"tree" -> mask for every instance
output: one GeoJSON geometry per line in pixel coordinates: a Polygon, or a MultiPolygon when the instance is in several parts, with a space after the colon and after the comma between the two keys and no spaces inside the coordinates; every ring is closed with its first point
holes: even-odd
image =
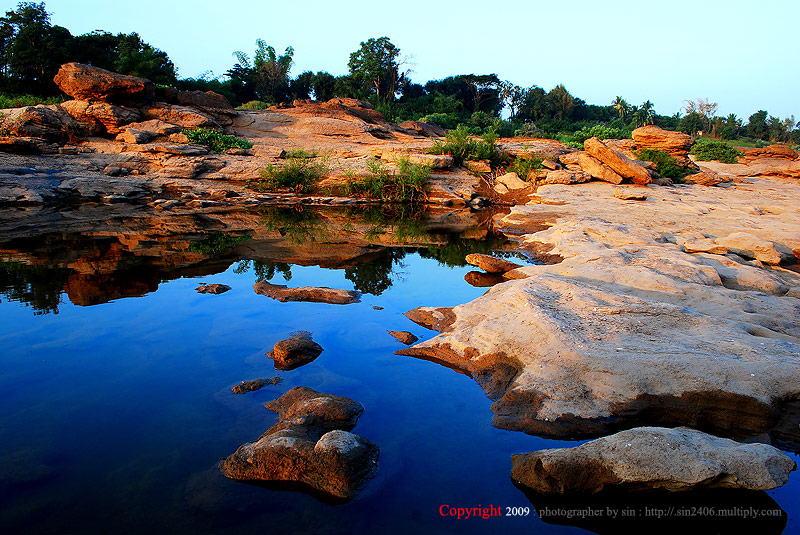
{"type": "Polygon", "coordinates": [[[767,122],[768,136],[770,141],[778,141],[782,140],[785,136],[785,129],[783,121],[779,117],[773,116],[769,116],[767,122]]]}
{"type": "Polygon", "coordinates": [[[570,119],[575,105],[575,99],[567,90],[563,84],[559,84],[547,93],[547,101],[552,111],[553,118],[560,120],[570,119]]]}
{"type": "Polygon", "coordinates": [[[315,100],[320,101],[326,101],[335,97],[336,78],[328,72],[321,71],[316,73],[312,81],[312,88],[315,100]]]}
{"type": "Polygon", "coordinates": [[[263,39],[257,39],[255,52],[252,64],[248,55],[240,50],[233,53],[238,62],[226,74],[232,78],[237,80],[251,91],[257,99],[268,102],[285,102],[290,99],[289,78],[289,72],[293,63],[294,50],[291,46],[287,47],[282,55],[278,56],[274,48],[266,43],[263,39]]]}
{"type": "Polygon", "coordinates": [[[367,92],[374,95],[377,102],[386,104],[391,102],[395,99],[396,93],[404,75],[400,73],[397,59],[401,50],[391,43],[388,37],[381,37],[377,39],[371,38],[365,42],[361,42],[359,50],[351,53],[348,65],[351,78],[367,92]]]}
{"type": "Polygon", "coordinates": [[[767,119],[768,113],[764,110],[760,110],[750,116],[746,127],[745,128],[749,137],[756,139],[765,139],[768,133],[767,126],[767,119]]]}
{"type": "Polygon", "coordinates": [[[117,72],[145,78],[159,84],[174,84],[177,78],[175,66],[166,53],[144,42],[136,32],[128,34],[118,34],[116,55],[113,70],[117,72]]]}
{"type": "Polygon", "coordinates": [[[502,99],[500,94],[501,88],[501,83],[499,77],[495,74],[487,74],[481,75],[468,74],[459,76],[464,84],[465,83],[472,97],[472,101],[471,112],[481,111],[491,116],[498,116],[502,106],[502,99]]]}
{"type": "Polygon", "coordinates": [[[685,99],[683,108],[686,114],[697,113],[702,118],[703,122],[702,130],[708,132],[712,131],[714,117],[718,108],[718,104],[714,102],[710,102],[708,98],[699,98],[694,101],[685,99]]]}
{"type": "Polygon", "coordinates": [[[628,116],[631,110],[631,106],[620,96],[616,96],[612,102],[612,106],[616,109],[620,119],[624,123],[628,123],[628,116]]]}
{"type": "Polygon", "coordinates": [[[293,99],[311,99],[310,95],[312,90],[314,75],[313,71],[304,71],[293,80],[290,83],[290,92],[293,99]]]}
{"type": "Polygon", "coordinates": [[[647,100],[636,110],[635,115],[635,121],[637,126],[643,126],[653,124],[655,119],[656,114],[654,110],[654,106],[651,101],[647,100]]]}
{"type": "Polygon", "coordinates": [[[515,119],[519,111],[524,104],[526,94],[526,90],[517,85],[513,84],[509,81],[505,81],[500,84],[500,96],[504,105],[508,106],[510,110],[510,119],[515,119]]]}

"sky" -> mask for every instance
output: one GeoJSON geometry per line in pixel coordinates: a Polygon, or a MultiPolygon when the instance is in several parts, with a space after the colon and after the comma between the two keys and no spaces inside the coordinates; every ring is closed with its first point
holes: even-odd
{"type": "MultiPolygon", "coordinates": [[[[659,114],[673,115],[687,99],[707,98],[719,104],[717,115],[733,113],[744,119],[761,108],[775,116],[800,118],[800,71],[797,34],[800,17],[800,0],[736,0],[538,1],[407,0],[399,2],[361,1],[339,2],[308,0],[299,3],[266,1],[140,0],[134,3],[103,0],[45,0],[53,24],[64,26],[74,35],[100,29],[116,33],[137,31],[145,41],[169,54],[181,77],[196,77],[208,71],[220,76],[236,62],[232,52],[240,50],[252,55],[258,37],[282,52],[289,45],[295,49],[292,76],[307,70],[346,74],[349,55],[370,37],[388,36],[398,48],[413,81],[419,83],[463,73],[492,73],[523,87],[537,85],[548,90],[559,83],[590,104],[609,105],[617,94],[636,106],[649,99],[659,114]]],[[[16,7],[16,1],[0,0],[3,11],[16,7]]]]}

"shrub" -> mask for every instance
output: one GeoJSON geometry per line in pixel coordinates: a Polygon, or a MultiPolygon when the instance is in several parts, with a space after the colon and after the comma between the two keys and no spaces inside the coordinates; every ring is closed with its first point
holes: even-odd
{"type": "Polygon", "coordinates": [[[197,128],[184,130],[183,132],[188,138],[190,143],[198,144],[206,146],[213,152],[218,153],[231,148],[248,149],[252,148],[253,144],[246,140],[230,135],[225,135],[217,131],[204,128],[197,128]]]}
{"type": "Polygon", "coordinates": [[[536,175],[532,175],[536,170],[542,168],[543,159],[536,156],[532,156],[530,157],[519,157],[515,159],[513,163],[508,169],[508,170],[516,173],[522,180],[529,181],[536,175]]]}
{"type": "Polygon", "coordinates": [[[363,196],[368,198],[379,199],[385,202],[414,202],[426,200],[425,186],[430,176],[431,168],[425,165],[413,163],[406,158],[402,158],[397,161],[398,172],[390,171],[380,160],[374,159],[367,164],[368,171],[367,175],[359,179],[352,180],[346,187],[346,194],[363,196]]]}
{"type": "Polygon", "coordinates": [[[286,153],[285,158],[289,159],[294,158],[314,158],[318,156],[319,152],[315,150],[308,151],[302,148],[293,148],[286,153]]]}
{"type": "Polygon", "coordinates": [[[459,125],[456,129],[447,132],[445,142],[436,141],[427,152],[431,154],[452,154],[455,165],[462,165],[465,160],[490,160],[493,169],[510,162],[510,156],[506,153],[497,149],[495,145],[497,134],[491,129],[482,136],[482,140],[476,140],[471,137],[467,128],[463,125],[459,125]]]}
{"type": "Polygon", "coordinates": [[[236,109],[241,110],[264,110],[268,108],[274,104],[268,102],[256,100],[252,100],[245,103],[237,107],[236,109]]]}
{"type": "Polygon", "coordinates": [[[261,178],[252,188],[260,191],[264,191],[290,187],[299,193],[311,190],[316,183],[328,170],[327,159],[304,155],[287,157],[281,166],[270,164],[259,172],[261,178]]]}
{"type": "Polygon", "coordinates": [[[737,163],[739,157],[743,155],[742,153],[724,142],[711,140],[700,139],[691,149],[690,154],[694,155],[697,160],[705,161],[712,160],[717,160],[724,163],[737,163]]]}
{"type": "Polygon", "coordinates": [[[656,163],[657,171],[661,176],[670,178],[679,181],[688,175],[694,172],[690,166],[684,166],[679,164],[669,153],[652,149],[641,149],[636,154],[639,159],[645,161],[650,161],[656,163]]]}
{"type": "Polygon", "coordinates": [[[453,129],[457,127],[460,121],[459,117],[454,114],[440,113],[434,113],[423,116],[418,121],[433,123],[445,129],[453,129]]]}

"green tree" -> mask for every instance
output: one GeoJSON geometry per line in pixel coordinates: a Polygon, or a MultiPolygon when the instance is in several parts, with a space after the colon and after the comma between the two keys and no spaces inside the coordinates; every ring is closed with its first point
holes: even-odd
{"type": "Polygon", "coordinates": [[[395,99],[395,95],[404,75],[400,73],[397,59],[401,50],[391,43],[388,37],[381,37],[377,39],[371,38],[365,42],[361,42],[359,50],[351,53],[348,65],[350,76],[363,90],[375,96],[377,103],[390,103],[395,99]]]}
{"type": "Polygon", "coordinates": [[[287,47],[282,55],[278,56],[273,46],[268,45],[263,39],[256,39],[256,51],[255,51],[252,64],[248,55],[241,51],[233,52],[238,61],[227,74],[232,78],[237,80],[250,91],[254,94],[257,99],[268,102],[287,102],[290,98],[290,86],[289,72],[293,63],[294,50],[291,46],[287,47]]]}
{"type": "Polygon", "coordinates": [[[575,106],[575,98],[567,90],[563,84],[559,84],[547,93],[547,101],[552,111],[552,117],[557,120],[566,120],[571,119],[573,110],[575,106]]]}
{"type": "Polygon", "coordinates": [[[627,101],[620,96],[616,96],[612,102],[612,106],[616,109],[620,119],[624,123],[628,123],[628,116],[630,112],[631,106],[627,102],[627,101]]]}
{"type": "Polygon", "coordinates": [[[746,128],[747,135],[755,139],[765,139],[768,133],[767,120],[768,113],[764,110],[760,110],[750,116],[746,128]]]}
{"type": "Polygon", "coordinates": [[[174,84],[177,78],[175,66],[166,53],[144,42],[136,32],[128,34],[117,34],[117,52],[113,70],[117,72],[149,79],[155,83],[169,85],[174,84]]]}
{"type": "Polygon", "coordinates": [[[335,97],[336,78],[328,72],[320,71],[315,74],[312,81],[312,89],[316,100],[321,102],[329,100],[335,97]]]}
{"type": "Polygon", "coordinates": [[[648,100],[635,110],[635,122],[637,126],[641,126],[650,125],[654,123],[656,115],[653,103],[648,100]]]}

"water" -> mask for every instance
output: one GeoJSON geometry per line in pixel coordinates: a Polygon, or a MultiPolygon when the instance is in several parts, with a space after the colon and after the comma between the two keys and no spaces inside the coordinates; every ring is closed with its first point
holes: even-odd
{"type": "MultiPolygon", "coordinates": [[[[489,399],[470,377],[430,362],[394,355],[402,347],[386,330],[409,330],[424,340],[436,334],[411,323],[402,313],[418,306],[452,306],[469,301],[486,290],[468,285],[463,278],[470,269],[453,260],[472,250],[509,249],[512,245],[471,227],[444,232],[441,228],[397,236],[400,225],[374,226],[368,239],[344,222],[307,225],[309,214],[298,227],[296,213],[292,224],[273,222],[240,240],[241,233],[142,233],[141,227],[115,235],[94,229],[72,234],[27,234],[5,241],[0,292],[0,347],[4,347],[0,370],[0,533],[227,533],[266,530],[284,533],[481,533],[503,529],[540,533],[584,533],[580,528],[543,523],[526,495],[510,483],[511,454],[573,444],[492,428],[489,399]],[[366,407],[354,431],[381,447],[378,473],[357,498],[343,505],[329,505],[303,493],[272,490],[225,479],[214,465],[244,442],[253,441],[278,419],[262,406],[296,385],[352,398],[366,407]],[[365,291],[360,303],[345,306],[316,303],[280,303],[252,291],[257,279],[295,286],[325,286],[365,291]],[[309,330],[325,350],[315,362],[291,371],[277,372],[264,352],[296,330],[309,330]],[[479,505],[518,508],[529,515],[460,520],[440,513],[479,505]],[[280,376],[284,383],[243,395],[232,395],[230,388],[241,380],[280,376]],[[220,295],[199,295],[194,289],[202,282],[228,284],[233,290],[220,295]],[[375,245],[400,240],[412,243],[402,248],[375,245]],[[75,266],[94,266],[94,273],[75,274],[75,266]]],[[[796,528],[797,476],[787,487],[768,493],[790,516],[787,533],[796,528]]]]}

